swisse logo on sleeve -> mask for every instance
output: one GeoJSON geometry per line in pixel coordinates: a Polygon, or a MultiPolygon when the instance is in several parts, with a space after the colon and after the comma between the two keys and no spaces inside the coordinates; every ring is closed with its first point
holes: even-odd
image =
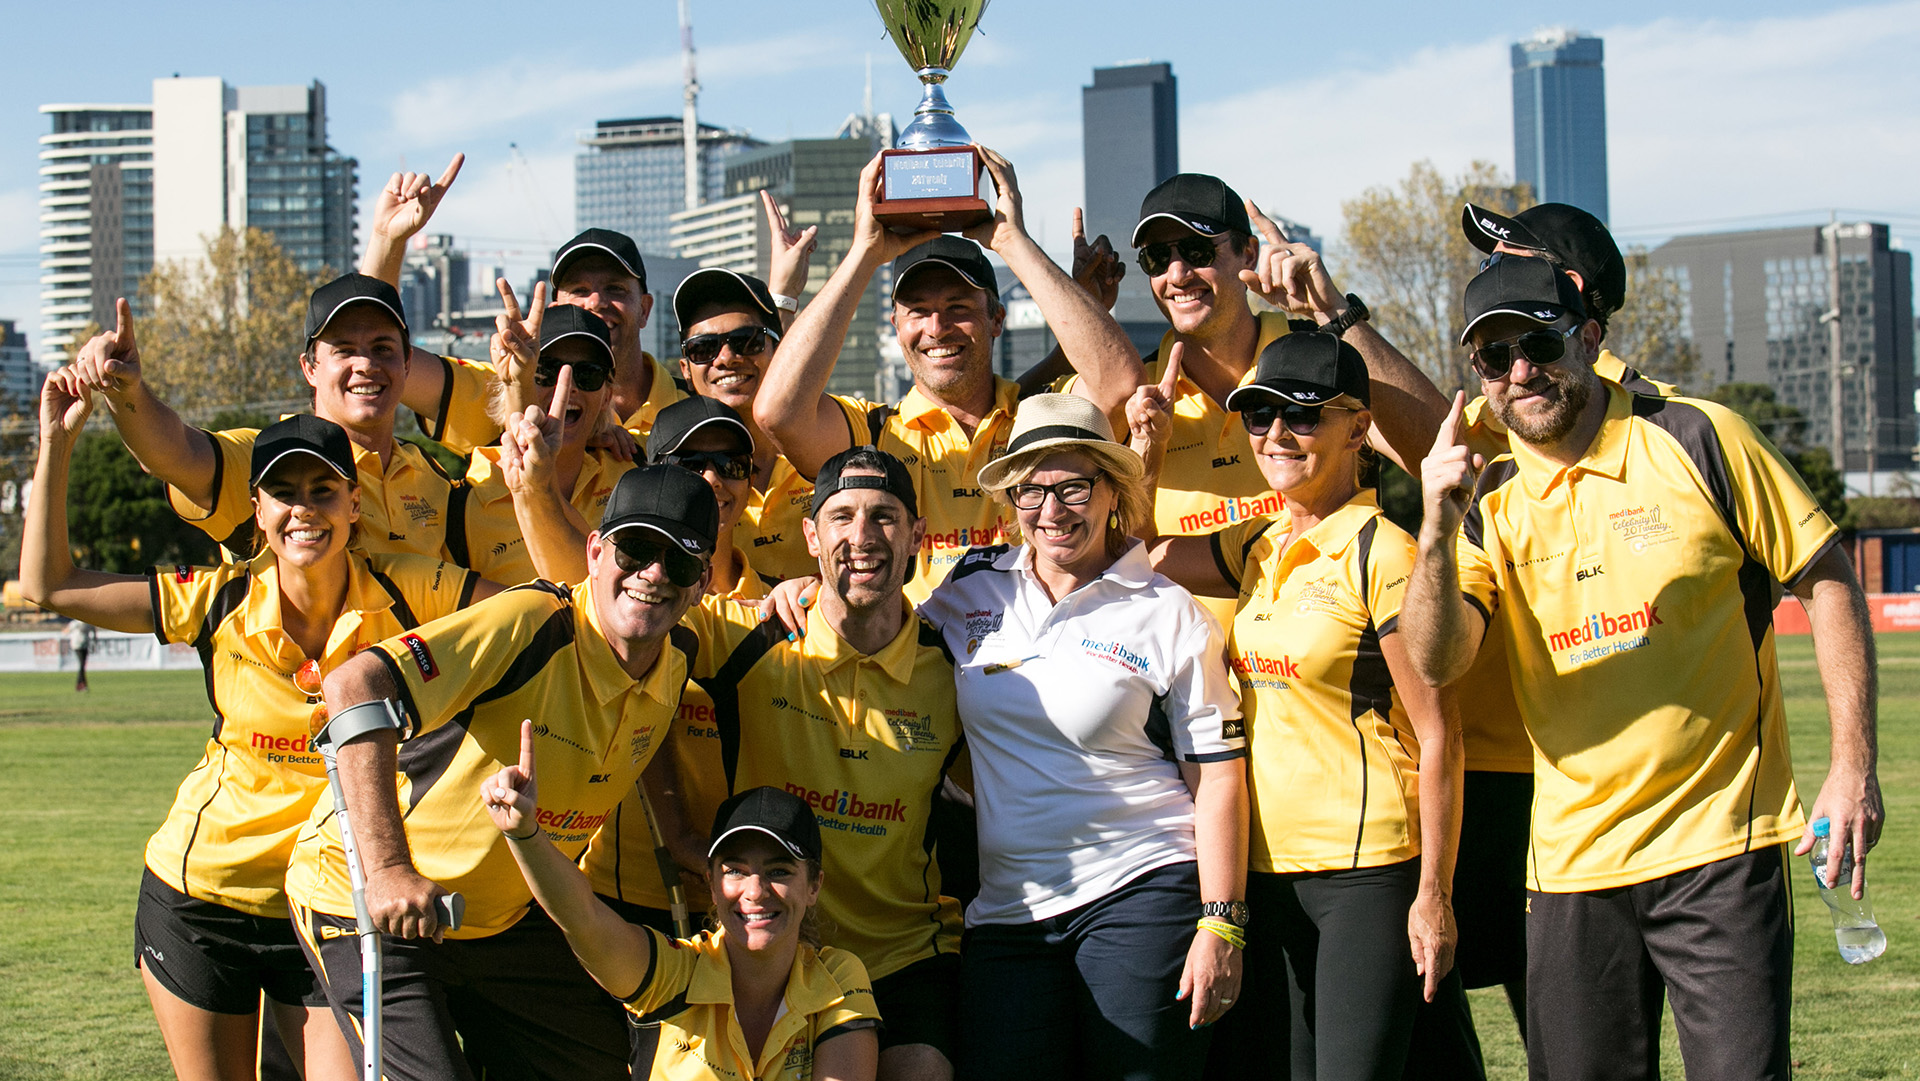
{"type": "Polygon", "coordinates": [[[427,644],[419,635],[410,633],[402,636],[401,641],[408,648],[413,660],[420,672],[423,680],[429,682],[435,679],[440,673],[436,663],[427,644]]]}

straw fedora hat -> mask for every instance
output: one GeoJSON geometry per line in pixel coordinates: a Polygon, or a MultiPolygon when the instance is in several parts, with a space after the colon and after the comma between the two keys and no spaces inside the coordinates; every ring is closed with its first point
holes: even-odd
{"type": "Polygon", "coordinates": [[[1104,471],[1135,482],[1143,478],[1144,466],[1138,454],[1126,445],[1116,442],[1107,416],[1094,403],[1073,394],[1047,393],[1022,400],[1005,451],[980,469],[977,480],[982,487],[996,492],[1007,488],[1049,454],[1066,450],[1079,451],[1095,459],[1104,471]]]}

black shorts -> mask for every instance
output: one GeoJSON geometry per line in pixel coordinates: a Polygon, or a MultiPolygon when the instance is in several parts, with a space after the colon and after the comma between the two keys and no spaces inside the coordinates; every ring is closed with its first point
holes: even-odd
{"type": "Polygon", "coordinates": [[[958,1006],[960,999],[961,956],[954,954],[942,954],[915,962],[872,983],[873,998],[881,1016],[879,1039],[881,1049],[913,1044],[931,1045],[951,1062],[955,1059],[958,1040],[958,1006]]]}
{"type": "MultiPolygon", "coordinates": [[[[571,951],[561,930],[536,906],[510,929],[479,939],[405,940],[383,935],[382,1017],[386,1074],[390,1081],[468,1081],[476,1077],[565,1081],[626,1081],[629,1047],[623,1008],[587,974],[571,951]]],[[[313,960],[356,1061],[361,1057],[362,986],[360,948],[355,920],[294,907],[300,941],[313,960]]]]}
{"type": "Polygon", "coordinates": [[[171,994],[192,1006],[215,1013],[243,1016],[258,1011],[261,992],[280,1004],[325,1007],[325,995],[308,964],[289,920],[248,914],[226,906],[194,898],[174,889],[147,868],[144,872],[134,920],[136,967],[144,967],[171,994]]]}
{"type": "Polygon", "coordinates": [[[1532,1077],[1658,1078],[1663,999],[1670,999],[1686,1077],[1700,1081],[1788,1077],[1793,934],[1783,846],[1771,846],[1627,887],[1577,893],[1528,892],[1527,1050],[1532,1077]]]}
{"type": "Polygon", "coordinates": [[[1462,826],[1453,882],[1453,905],[1458,931],[1455,965],[1467,989],[1501,985],[1521,980],[1526,972],[1526,894],[1525,881],[1533,789],[1531,773],[1472,771],[1464,773],[1462,826]]]}

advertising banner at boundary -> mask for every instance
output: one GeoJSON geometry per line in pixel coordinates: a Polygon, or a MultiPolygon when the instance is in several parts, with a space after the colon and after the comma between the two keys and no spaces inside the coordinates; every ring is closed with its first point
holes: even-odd
{"type": "MultiPolygon", "coordinates": [[[[200,668],[199,656],[190,645],[175,643],[162,646],[152,634],[135,634],[98,630],[88,658],[88,671],[194,669],[200,668]]],[[[62,632],[0,634],[0,672],[75,671],[77,661],[62,632]]]]}
{"type": "MultiPolygon", "coordinates": [[[[1877,632],[1920,631],[1920,594],[1904,593],[1869,594],[1867,598],[1873,629],[1877,632]]],[[[1776,633],[1784,635],[1796,635],[1812,633],[1806,614],[1797,598],[1790,595],[1775,609],[1774,618],[1776,633]]]]}

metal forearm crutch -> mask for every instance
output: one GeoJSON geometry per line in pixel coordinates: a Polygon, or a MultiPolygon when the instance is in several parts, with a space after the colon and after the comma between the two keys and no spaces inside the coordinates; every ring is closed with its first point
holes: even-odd
{"type": "MultiPolygon", "coordinates": [[[[350,880],[361,959],[363,1070],[363,1081],[382,1081],[384,1075],[382,1017],[383,956],[381,936],[374,925],[366,902],[364,869],[357,848],[337,764],[336,747],[386,728],[398,731],[404,739],[409,729],[400,710],[387,698],[351,706],[334,716],[313,740],[322,753],[350,880]]],[[[458,929],[464,909],[463,897],[456,893],[438,897],[439,920],[450,929],[458,929]]]]}
{"type": "Polygon", "coordinates": [[[692,938],[692,932],[689,909],[681,883],[680,870],[667,845],[644,780],[636,778],[635,788],[639,794],[653,844],[656,863],[669,898],[669,909],[677,938],[684,939],[692,938]]]}

